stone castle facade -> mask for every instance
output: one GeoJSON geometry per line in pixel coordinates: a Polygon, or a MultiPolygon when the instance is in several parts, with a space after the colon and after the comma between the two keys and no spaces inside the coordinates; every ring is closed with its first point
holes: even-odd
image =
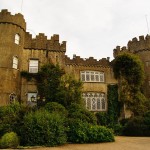
{"type": "MultiPolygon", "coordinates": [[[[39,33],[35,38],[32,38],[32,35],[26,31],[26,23],[22,14],[17,14],[13,15],[5,9],[0,12],[0,106],[9,104],[14,101],[20,100],[22,103],[29,104],[36,103],[38,96],[38,92],[35,81],[28,81],[24,78],[21,77],[21,71],[27,71],[30,73],[37,73],[41,66],[47,63],[59,64],[61,68],[65,70],[66,73],[83,82],[83,100],[85,101],[86,107],[91,111],[107,111],[107,86],[110,84],[116,84],[117,82],[114,77],[111,65],[109,58],[103,58],[98,61],[92,57],[85,59],[79,57],[74,55],[73,59],[71,59],[65,55],[66,51],[66,42],[64,41],[60,43],[59,40],[59,35],[54,34],[49,40],[43,33],[39,33]]],[[[149,53],[150,43],[150,39],[148,35],[145,40],[142,36],[140,40],[134,39],[128,43],[128,49],[124,47],[123,48],[117,47],[114,51],[114,58],[123,51],[129,51],[138,54],[145,63],[145,70],[148,64],[150,67],[150,57],[149,53]]],[[[146,90],[146,94],[150,96],[148,92],[149,90],[147,83],[145,83],[146,90]]],[[[146,78],[150,81],[150,75],[146,78]]]]}

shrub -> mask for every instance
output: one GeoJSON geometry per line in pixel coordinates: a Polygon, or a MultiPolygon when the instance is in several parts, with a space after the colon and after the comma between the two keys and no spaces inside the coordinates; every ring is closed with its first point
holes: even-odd
{"type": "Polygon", "coordinates": [[[84,122],[78,119],[69,119],[68,122],[68,130],[67,134],[68,138],[68,142],[77,143],[87,143],[88,141],[88,137],[87,133],[89,126],[90,125],[86,122],[84,122]]]}
{"type": "Polygon", "coordinates": [[[93,115],[95,114],[89,111],[81,105],[76,104],[72,104],[69,108],[68,111],[69,115],[67,116],[70,118],[79,119],[84,122],[87,122],[91,124],[95,124],[96,126],[97,122],[97,119],[95,115],[93,115]]]}
{"type": "Polygon", "coordinates": [[[124,128],[121,124],[117,123],[119,124],[115,124],[113,127],[114,133],[116,135],[122,135],[123,134],[123,130],[124,128]]]}
{"type": "Polygon", "coordinates": [[[112,142],[114,141],[114,137],[113,132],[112,130],[107,128],[103,126],[100,126],[96,125],[94,126],[90,126],[89,130],[88,128],[88,133],[89,141],[87,142],[91,143],[106,142],[112,142]]]}
{"type": "Polygon", "coordinates": [[[50,102],[46,104],[45,107],[45,108],[48,112],[53,113],[53,112],[62,114],[63,116],[67,116],[68,114],[68,113],[64,106],[56,102],[50,102]]]}
{"type": "Polygon", "coordinates": [[[82,120],[74,119],[70,119],[68,124],[69,128],[68,132],[67,136],[68,134],[68,141],[74,143],[89,143],[106,142],[110,142],[114,141],[114,136],[112,130],[105,127],[96,125],[92,125],[86,122],[80,121],[82,120]]]}
{"type": "Polygon", "coordinates": [[[21,130],[19,130],[23,123],[23,118],[25,114],[28,111],[27,107],[25,107],[19,104],[20,103],[14,103],[16,104],[12,104],[8,106],[4,106],[0,107],[0,119],[1,117],[0,122],[0,136],[4,135],[6,132],[10,132],[13,131],[19,135],[20,131],[21,130]]]}
{"type": "Polygon", "coordinates": [[[144,122],[144,118],[142,117],[135,117],[131,119],[130,119],[126,125],[125,126],[123,132],[124,135],[131,136],[150,136],[150,126],[146,125],[144,122]]]}
{"type": "Polygon", "coordinates": [[[145,113],[144,116],[144,123],[149,126],[150,126],[150,111],[149,111],[145,113]]]}
{"type": "Polygon", "coordinates": [[[32,145],[30,146],[38,145],[53,146],[62,144],[66,143],[67,140],[66,135],[64,124],[64,120],[62,116],[57,113],[49,113],[48,111],[44,110],[38,110],[38,111],[30,113],[24,117],[24,125],[22,129],[22,132],[21,141],[23,145],[32,145]]]}
{"type": "Polygon", "coordinates": [[[19,144],[19,140],[17,134],[13,132],[9,132],[11,133],[7,133],[3,135],[0,141],[0,148],[17,148],[17,147],[19,144]]]}
{"type": "Polygon", "coordinates": [[[97,124],[100,125],[104,126],[108,125],[108,116],[106,112],[99,112],[97,113],[96,114],[97,120],[97,124]]]}

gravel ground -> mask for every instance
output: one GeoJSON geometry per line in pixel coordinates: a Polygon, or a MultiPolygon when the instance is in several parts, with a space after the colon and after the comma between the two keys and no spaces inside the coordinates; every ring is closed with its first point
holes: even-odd
{"type": "Polygon", "coordinates": [[[62,146],[56,147],[36,147],[28,149],[22,149],[25,150],[150,150],[150,137],[129,137],[117,136],[119,137],[115,137],[116,142],[106,143],[89,144],[67,144],[62,146]]]}

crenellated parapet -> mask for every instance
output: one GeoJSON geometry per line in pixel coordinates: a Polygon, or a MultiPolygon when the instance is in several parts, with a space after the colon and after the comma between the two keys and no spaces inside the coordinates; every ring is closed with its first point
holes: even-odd
{"type": "Polygon", "coordinates": [[[74,56],[73,59],[70,59],[70,58],[66,56],[65,59],[65,64],[67,65],[71,65],[86,66],[98,66],[109,67],[110,65],[109,58],[105,59],[107,58],[103,58],[98,61],[92,57],[91,57],[84,59],[79,57],[81,56],[74,56]]]}
{"type": "Polygon", "coordinates": [[[128,47],[129,51],[133,52],[134,53],[138,52],[138,51],[150,49],[150,35],[145,36],[147,37],[141,36],[140,35],[138,40],[136,37],[132,39],[132,40],[128,42],[128,47]]]}
{"type": "Polygon", "coordinates": [[[138,40],[136,37],[129,41],[126,48],[124,45],[124,47],[116,46],[116,47],[113,51],[114,58],[115,57],[119,54],[124,52],[137,53],[140,51],[148,51],[146,50],[150,51],[150,35],[145,36],[147,37],[141,36],[139,36],[138,40]]]}
{"type": "Polygon", "coordinates": [[[0,14],[0,23],[7,23],[15,25],[21,28],[25,31],[26,29],[26,23],[24,18],[22,14],[18,13],[18,14],[13,15],[9,12],[7,11],[9,10],[5,9],[1,11],[0,14]]]}
{"type": "Polygon", "coordinates": [[[66,41],[64,41],[61,43],[59,43],[59,35],[54,34],[51,38],[52,39],[47,39],[47,35],[46,37],[43,33],[39,33],[39,35],[38,35],[34,38],[32,38],[32,35],[28,32],[26,32],[25,39],[25,49],[34,49],[39,50],[37,49],[42,50],[40,49],[45,50],[56,51],[65,52],[66,52],[66,41]]]}

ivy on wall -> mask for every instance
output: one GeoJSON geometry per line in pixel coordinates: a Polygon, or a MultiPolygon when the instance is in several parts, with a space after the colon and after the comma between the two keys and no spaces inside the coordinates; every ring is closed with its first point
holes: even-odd
{"type": "Polygon", "coordinates": [[[106,112],[99,112],[96,114],[99,126],[100,125],[112,127],[114,127],[116,123],[117,124],[118,123],[118,119],[120,114],[120,106],[121,106],[119,101],[118,100],[118,85],[108,85],[107,97],[108,105],[108,111],[106,112]]]}
{"type": "Polygon", "coordinates": [[[108,104],[108,113],[107,111],[108,119],[108,123],[112,124],[113,125],[117,123],[118,123],[118,119],[120,114],[120,106],[121,106],[119,101],[118,100],[118,86],[117,84],[115,85],[108,85],[108,94],[107,92],[108,98],[107,96],[108,104]]]}

